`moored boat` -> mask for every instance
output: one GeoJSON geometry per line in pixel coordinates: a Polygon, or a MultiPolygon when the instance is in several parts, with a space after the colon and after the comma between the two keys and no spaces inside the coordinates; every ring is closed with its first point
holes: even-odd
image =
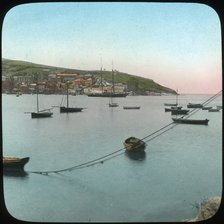
{"type": "Polygon", "coordinates": [[[207,106],[203,106],[202,109],[203,110],[208,110],[213,108],[211,106],[205,107],[207,106]]]}
{"type": "Polygon", "coordinates": [[[118,103],[111,102],[110,104],[109,102],[109,107],[118,107],[119,106],[118,103]]]}
{"type": "Polygon", "coordinates": [[[126,109],[124,110],[129,109],[140,109],[140,106],[123,106],[123,109],[126,109]]]}
{"type": "Polygon", "coordinates": [[[146,145],[146,143],[140,139],[139,139],[135,137],[131,137],[127,138],[123,144],[124,144],[125,149],[129,152],[135,152],[140,151],[145,149],[146,145]]]}
{"type": "Polygon", "coordinates": [[[184,115],[188,114],[189,110],[181,109],[174,109],[172,110],[171,111],[171,115],[184,115]]]}
{"type": "Polygon", "coordinates": [[[204,125],[208,125],[209,120],[207,119],[200,120],[198,119],[194,119],[178,118],[172,118],[172,120],[176,123],[187,124],[191,124],[204,125]]]}
{"type": "Polygon", "coordinates": [[[60,113],[69,113],[80,112],[85,108],[79,107],[69,107],[69,100],[68,85],[68,80],[66,84],[67,88],[66,94],[67,98],[66,97],[67,101],[67,105],[65,106],[60,106],[60,113]]]}
{"type": "Polygon", "coordinates": [[[164,106],[177,106],[179,104],[175,103],[164,103],[164,106]]]}
{"type": "Polygon", "coordinates": [[[31,118],[47,118],[52,116],[54,114],[52,112],[48,111],[40,111],[36,112],[31,112],[31,118]]]}
{"type": "Polygon", "coordinates": [[[187,108],[201,108],[204,106],[201,104],[188,103],[187,106],[187,108]]]}
{"type": "Polygon", "coordinates": [[[207,111],[209,112],[219,112],[221,110],[217,108],[212,108],[207,111]]]}
{"type": "Polygon", "coordinates": [[[11,157],[3,157],[3,169],[7,171],[23,171],[25,164],[28,163],[28,162],[30,158],[28,157],[23,158],[11,157]]]}

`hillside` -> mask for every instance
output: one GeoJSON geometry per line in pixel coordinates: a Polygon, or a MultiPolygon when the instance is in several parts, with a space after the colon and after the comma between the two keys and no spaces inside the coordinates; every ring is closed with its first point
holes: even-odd
{"type": "MultiPolygon", "coordinates": [[[[29,76],[37,74],[41,74],[42,77],[48,77],[49,74],[68,73],[76,73],[82,75],[88,73],[94,75],[99,78],[101,74],[100,70],[85,70],[71,69],[51,66],[32,63],[30,62],[14,60],[4,59],[2,61],[2,75],[7,77],[8,76],[29,76]]],[[[125,73],[116,71],[114,74],[114,78],[116,83],[121,83],[127,85],[129,91],[133,91],[138,94],[142,94],[144,95],[146,91],[150,92],[167,93],[172,94],[176,94],[175,91],[167,87],[161,85],[153,81],[153,80],[125,73]]],[[[102,75],[103,79],[107,81],[111,82],[111,71],[102,71],[102,75]]]]}

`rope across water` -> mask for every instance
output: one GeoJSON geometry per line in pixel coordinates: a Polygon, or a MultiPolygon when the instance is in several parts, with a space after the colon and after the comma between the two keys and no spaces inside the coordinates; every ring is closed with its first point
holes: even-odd
{"type": "MultiPolygon", "coordinates": [[[[124,147],[105,155],[89,161],[76,165],[63,169],[56,170],[40,171],[27,171],[30,173],[41,174],[46,175],[50,174],[55,173],[55,174],[64,172],[71,171],[88,167],[105,162],[106,161],[121,155],[125,153],[124,149],[126,149],[124,147]]],[[[161,135],[178,125],[178,123],[172,122],[168,124],[150,134],[141,139],[147,142],[151,141],[161,135]]],[[[216,94],[214,95],[204,102],[201,104],[204,106],[210,103],[211,102],[221,94],[222,90],[216,94]]],[[[188,118],[200,110],[202,108],[195,108],[189,112],[189,114],[182,116],[182,118],[184,117],[188,118]]]]}

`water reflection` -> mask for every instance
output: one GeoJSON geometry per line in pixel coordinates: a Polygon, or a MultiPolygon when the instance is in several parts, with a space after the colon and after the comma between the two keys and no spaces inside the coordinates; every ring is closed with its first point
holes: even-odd
{"type": "Polygon", "coordinates": [[[141,161],[145,160],[146,156],[146,154],[144,150],[140,150],[142,151],[134,152],[130,152],[126,151],[125,154],[126,156],[133,160],[136,160],[141,161]]]}

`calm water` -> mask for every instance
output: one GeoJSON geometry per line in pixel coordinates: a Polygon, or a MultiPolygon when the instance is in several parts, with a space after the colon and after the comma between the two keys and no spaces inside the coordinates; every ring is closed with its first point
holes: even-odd
{"type": "MultiPolygon", "coordinates": [[[[106,155],[123,147],[123,142],[127,137],[134,136],[142,138],[172,122],[170,113],[164,113],[164,103],[175,103],[175,96],[129,96],[125,98],[115,99],[119,104],[119,108],[108,108],[108,98],[93,98],[85,96],[70,96],[71,106],[87,107],[83,112],[70,114],[59,114],[59,108],[53,108],[53,118],[39,119],[31,119],[30,113],[23,113],[35,110],[36,95],[23,95],[19,97],[12,95],[2,95],[3,139],[3,154],[7,156],[30,157],[30,162],[24,167],[28,174],[24,177],[4,176],[4,193],[6,206],[10,214],[19,220],[32,221],[58,222],[119,221],[147,222],[154,221],[177,221],[194,217],[197,212],[195,205],[205,199],[214,196],[222,196],[222,112],[213,113],[201,110],[191,118],[206,118],[210,120],[208,126],[198,125],[179,125],[149,142],[146,149],[146,156],[141,160],[135,160],[123,154],[105,162],[89,167],[59,174],[43,175],[28,172],[63,169],[106,155]],[[123,106],[134,106],[141,106],[141,110],[123,110],[123,106]]],[[[49,107],[59,105],[62,99],[61,95],[40,95],[40,105],[43,109],[49,107]]],[[[210,95],[180,95],[179,102],[185,109],[188,102],[197,103],[202,103],[210,97],[210,95]]],[[[222,99],[219,97],[209,105],[215,106],[222,104],[222,99]]]]}

